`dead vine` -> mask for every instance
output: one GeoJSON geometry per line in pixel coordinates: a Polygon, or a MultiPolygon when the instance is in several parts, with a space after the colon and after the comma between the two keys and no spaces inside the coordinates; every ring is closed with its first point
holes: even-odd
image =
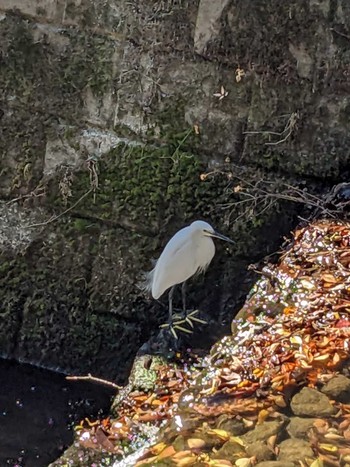
{"type": "Polygon", "coordinates": [[[258,217],[262,215],[280,201],[283,200],[315,208],[328,217],[335,218],[337,211],[325,207],[325,200],[309,192],[306,188],[302,188],[286,183],[282,183],[278,185],[278,191],[276,191],[276,182],[266,179],[261,178],[255,181],[250,181],[243,177],[232,173],[221,170],[216,170],[201,175],[200,177],[203,182],[206,178],[218,175],[225,175],[229,181],[229,183],[226,189],[230,197],[233,195],[237,199],[223,203],[218,204],[217,208],[223,211],[228,211],[228,222],[230,222],[233,215],[237,214],[236,208],[243,208],[242,212],[233,220],[236,222],[242,218],[250,219],[251,216],[258,217]]]}
{"type": "Polygon", "coordinates": [[[266,131],[246,131],[242,134],[251,135],[272,135],[280,137],[277,141],[263,143],[266,145],[277,145],[286,141],[291,135],[295,127],[299,118],[299,112],[293,112],[290,116],[282,132],[266,131]]]}

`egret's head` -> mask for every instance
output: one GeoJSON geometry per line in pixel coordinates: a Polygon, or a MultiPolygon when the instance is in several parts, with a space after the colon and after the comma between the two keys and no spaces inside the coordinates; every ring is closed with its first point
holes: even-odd
{"type": "Polygon", "coordinates": [[[194,221],[191,225],[192,230],[193,230],[200,233],[205,236],[217,238],[226,241],[230,243],[234,243],[234,241],[233,241],[227,237],[215,231],[212,226],[208,223],[204,221],[194,221]]]}

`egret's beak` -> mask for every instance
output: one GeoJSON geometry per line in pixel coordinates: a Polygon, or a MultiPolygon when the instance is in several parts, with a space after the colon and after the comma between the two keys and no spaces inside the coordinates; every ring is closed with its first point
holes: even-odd
{"type": "Polygon", "coordinates": [[[209,232],[208,231],[208,236],[209,236],[220,239],[227,242],[234,244],[235,242],[229,238],[215,231],[213,233],[209,232]]]}

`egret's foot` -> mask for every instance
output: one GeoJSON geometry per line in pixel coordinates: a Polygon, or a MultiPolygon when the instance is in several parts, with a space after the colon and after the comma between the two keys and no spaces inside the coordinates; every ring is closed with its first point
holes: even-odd
{"type": "Polygon", "coordinates": [[[207,322],[195,316],[199,313],[199,310],[195,310],[187,314],[186,312],[179,314],[173,314],[171,321],[160,326],[160,328],[169,328],[169,330],[176,340],[178,337],[176,330],[187,334],[191,334],[193,333],[192,329],[194,329],[194,324],[196,323],[203,324],[207,324],[207,322]],[[190,330],[182,325],[187,324],[192,328],[190,330]]]}
{"type": "Polygon", "coordinates": [[[192,329],[194,326],[193,321],[202,324],[207,324],[207,322],[206,321],[196,317],[195,314],[196,316],[199,312],[199,310],[195,310],[185,315],[184,321],[190,325],[192,329]]]}
{"type": "Polygon", "coordinates": [[[189,334],[192,334],[193,331],[182,326],[185,322],[186,324],[186,319],[181,319],[173,321],[160,325],[160,328],[169,328],[169,330],[175,339],[178,339],[178,335],[177,335],[176,331],[178,331],[189,334]]]}

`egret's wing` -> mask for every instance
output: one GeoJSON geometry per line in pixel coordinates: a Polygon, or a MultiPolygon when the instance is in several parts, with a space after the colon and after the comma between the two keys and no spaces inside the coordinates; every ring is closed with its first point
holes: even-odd
{"type": "Polygon", "coordinates": [[[194,275],[198,268],[196,264],[196,257],[189,229],[188,226],[175,234],[166,246],[159,259],[153,271],[152,284],[152,294],[154,298],[159,298],[166,290],[175,285],[183,282],[193,275],[194,275]]]}

